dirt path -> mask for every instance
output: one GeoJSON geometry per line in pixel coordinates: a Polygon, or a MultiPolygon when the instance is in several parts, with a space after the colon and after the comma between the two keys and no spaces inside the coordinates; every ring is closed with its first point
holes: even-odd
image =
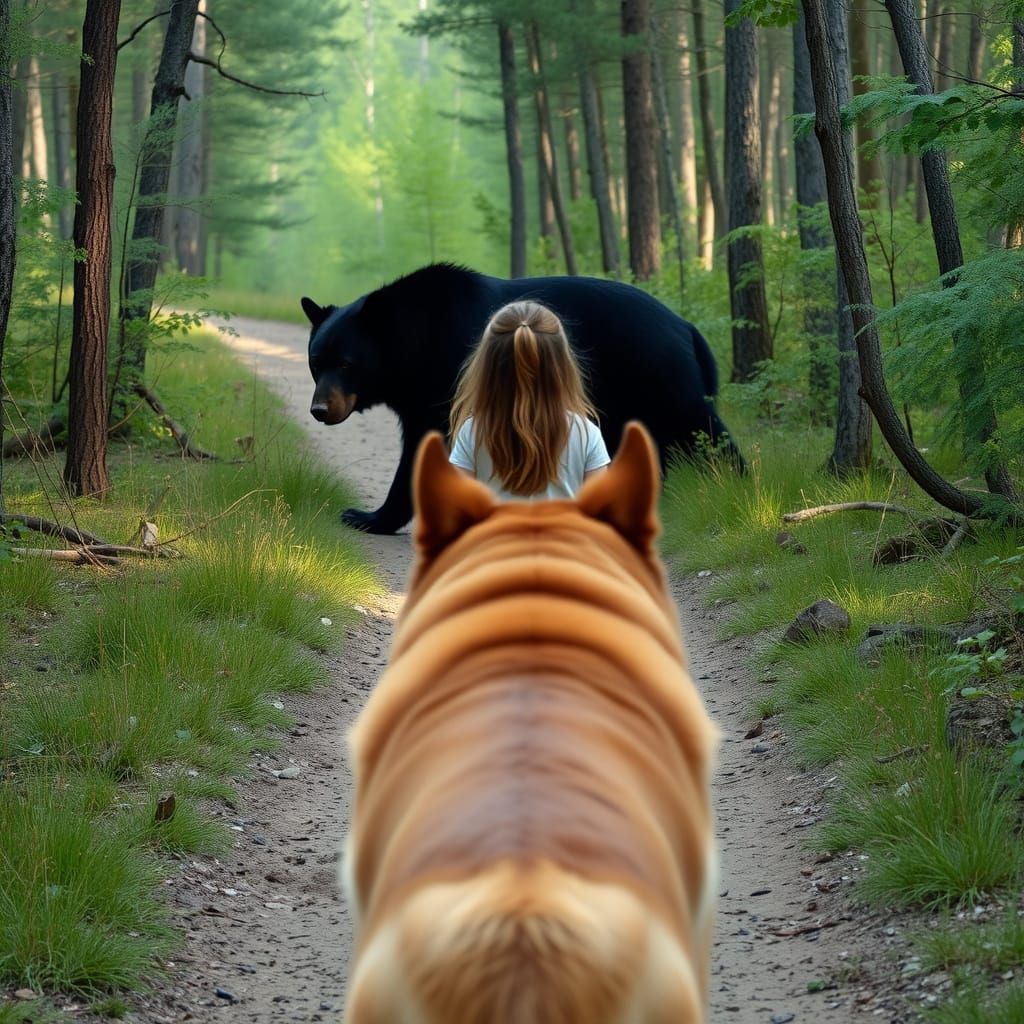
{"type": "MultiPolygon", "coordinates": [[[[148,1022],[219,1019],[252,1022],[337,1020],[342,1003],[352,930],[336,881],[336,857],[345,833],[350,784],[342,752],[344,735],[386,661],[393,619],[400,605],[410,554],[409,536],[365,539],[389,592],[348,631],[345,648],[330,664],[332,684],[316,695],[286,701],[299,723],[276,754],[257,761],[252,779],[239,781],[237,806],[223,813],[238,837],[234,850],[220,862],[188,860],[168,883],[171,902],[189,938],[175,964],[173,983],[150,1000],[141,1017],[148,1022]],[[302,769],[297,780],[278,780],[264,770],[291,762],[302,769]]],[[[712,1020],[754,1024],[840,1024],[853,1019],[902,1020],[873,990],[861,964],[867,950],[900,942],[880,920],[851,919],[844,891],[859,869],[855,856],[820,865],[803,849],[804,829],[819,816],[829,781],[800,773],[785,754],[785,738],[767,723],[763,737],[744,741],[750,706],[759,686],[749,668],[749,649],[741,643],[716,641],[714,619],[700,598],[706,580],[676,577],[673,586],[683,620],[694,676],[725,736],[715,787],[723,874],[712,993],[712,1020]],[[838,970],[852,980],[849,985],[809,994],[807,985],[832,979],[838,970]]],[[[232,323],[240,336],[225,340],[279,391],[323,458],[357,485],[370,508],[382,501],[398,458],[398,428],[391,413],[377,409],[332,429],[318,425],[307,415],[311,388],[305,357],[307,332],[299,327],[237,318],[232,323]]]]}

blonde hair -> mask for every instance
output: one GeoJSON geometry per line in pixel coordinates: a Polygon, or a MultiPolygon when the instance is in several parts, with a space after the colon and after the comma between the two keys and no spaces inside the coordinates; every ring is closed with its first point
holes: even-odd
{"type": "Polygon", "coordinates": [[[596,413],[586,395],[582,373],[557,315],[534,301],[516,301],[502,308],[492,317],[480,341],[463,367],[454,397],[450,419],[452,440],[470,417],[474,420],[475,452],[484,447],[493,463],[494,473],[506,491],[524,497],[539,493],[558,477],[561,456],[569,438],[570,413],[596,420],[596,413]]]}

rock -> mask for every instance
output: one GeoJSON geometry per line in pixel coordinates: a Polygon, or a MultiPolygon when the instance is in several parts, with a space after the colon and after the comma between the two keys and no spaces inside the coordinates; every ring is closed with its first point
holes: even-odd
{"type": "Polygon", "coordinates": [[[790,531],[780,531],[776,534],[775,541],[778,546],[789,553],[800,555],[807,554],[807,549],[790,531]]]}
{"type": "Polygon", "coordinates": [[[221,999],[233,1004],[238,1002],[237,998],[233,993],[226,989],[221,987],[216,987],[214,993],[217,998],[221,999]]]}
{"type": "Polygon", "coordinates": [[[301,774],[301,770],[299,766],[293,764],[279,770],[272,770],[271,774],[280,779],[287,780],[295,779],[301,774]]]}
{"type": "Polygon", "coordinates": [[[28,988],[20,988],[14,992],[15,999],[27,1001],[33,1000],[38,998],[38,993],[28,988]]]}
{"type": "Polygon", "coordinates": [[[955,649],[958,636],[958,627],[936,627],[907,623],[870,625],[856,651],[857,658],[864,664],[878,667],[885,651],[898,647],[910,653],[922,653],[932,651],[951,651],[955,649]]]}
{"type": "Polygon", "coordinates": [[[795,1013],[777,1013],[772,1015],[770,1019],[772,1024],[789,1024],[795,1020],[795,1013]]]}
{"type": "Polygon", "coordinates": [[[806,643],[821,637],[835,637],[847,635],[850,627],[850,617],[844,608],[825,598],[816,602],[799,613],[784,635],[783,640],[790,643],[806,643]]]}
{"type": "Polygon", "coordinates": [[[764,723],[763,719],[758,722],[745,733],[743,739],[752,739],[761,736],[763,732],[764,723]]]}
{"type": "Polygon", "coordinates": [[[758,754],[762,754],[768,752],[770,748],[766,744],[760,743],[751,748],[751,753],[758,754]]]}
{"type": "Polygon", "coordinates": [[[948,747],[960,758],[978,749],[1002,749],[1014,738],[1010,725],[1013,703],[1011,697],[986,694],[967,698],[956,695],[947,709],[945,719],[945,739],[948,747]]]}

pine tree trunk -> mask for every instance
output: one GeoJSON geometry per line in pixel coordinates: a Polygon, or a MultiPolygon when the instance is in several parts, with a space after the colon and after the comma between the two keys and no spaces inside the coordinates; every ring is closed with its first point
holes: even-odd
{"type": "Polygon", "coordinates": [[[108,424],[107,387],[107,345],[110,317],[111,240],[110,230],[115,172],[111,127],[117,52],[117,33],[121,0],[87,0],[82,37],[83,60],[81,66],[77,118],[77,162],[76,185],[79,200],[74,219],[74,245],[87,251],[88,259],[74,264],[73,327],[69,371],[68,445],[63,479],[72,494],[105,497],[110,487],[105,461],[108,424]]]}
{"type": "Polygon", "coordinates": [[[544,130],[541,122],[540,113],[535,102],[534,109],[536,124],[536,170],[538,209],[538,231],[542,239],[552,238],[554,234],[554,223],[555,217],[549,177],[546,170],[545,163],[544,130]]]}
{"type": "Polygon", "coordinates": [[[970,17],[970,26],[968,50],[968,77],[975,82],[981,82],[984,71],[984,61],[986,46],[982,22],[985,0],[973,0],[970,17]]]}
{"type": "Polygon", "coordinates": [[[701,261],[706,270],[711,270],[713,266],[716,224],[716,213],[709,181],[705,174],[701,182],[701,193],[702,199],[698,209],[698,244],[701,261]]]}
{"type": "Polygon", "coordinates": [[[604,271],[618,278],[620,274],[619,252],[606,163],[601,144],[601,123],[597,92],[588,56],[584,55],[578,70],[580,96],[591,193],[596,205],[604,271]]]}
{"type": "Polygon", "coordinates": [[[686,249],[694,244],[694,232],[699,204],[696,155],[696,128],[694,116],[691,47],[685,13],[676,18],[677,32],[678,68],[680,77],[678,110],[679,118],[679,180],[681,185],[684,220],[687,231],[686,249]]]}
{"type": "MultiPolygon", "coordinates": [[[[207,79],[208,67],[190,60],[185,68],[183,88],[193,105],[178,127],[178,151],[175,160],[180,170],[174,210],[177,267],[192,276],[204,276],[206,267],[206,242],[205,219],[200,206],[206,189],[207,169],[206,165],[207,141],[205,136],[207,79]]],[[[206,55],[207,22],[203,16],[196,16],[191,48],[198,55],[206,55]]],[[[197,14],[201,15],[205,8],[205,0],[200,0],[197,14]]]]}
{"type": "MultiPolygon", "coordinates": [[[[761,224],[759,87],[756,32],[750,18],[743,18],[736,26],[725,28],[726,93],[726,184],[729,207],[729,232],[761,224]]],[[[732,316],[733,382],[746,382],[756,377],[758,363],[772,358],[772,341],[769,333],[761,241],[754,233],[731,237],[728,246],[728,268],[732,316]]],[[[740,6],[740,0],[726,0],[727,17],[740,6]]]]}
{"type": "Polygon", "coordinates": [[[509,180],[510,212],[510,274],[512,278],[525,277],[527,269],[526,199],[515,65],[515,45],[513,32],[508,22],[499,22],[498,29],[506,151],[506,158],[509,180]]]}
{"type": "MultiPolygon", "coordinates": [[[[12,140],[10,154],[12,172],[15,178],[22,178],[24,169],[23,165],[27,132],[28,91],[26,84],[29,73],[29,60],[23,57],[13,69],[13,75],[17,84],[12,93],[12,140]]],[[[16,185],[16,202],[18,198],[16,185]]]]}
{"type": "Polygon", "coordinates": [[[30,153],[30,176],[37,181],[49,181],[48,156],[48,147],[46,134],[39,61],[36,57],[31,57],[29,65],[29,79],[27,85],[27,117],[29,129],[30,153]]]}
{"type": "MultiPolygon", "coordinates": [[[[11,65],[10,38],[10,0],[0,0],[0,96],[0,395],[6,394],[2,374],[5,339],[11,305],[16,253],[16,206],[14,170],[10,156],[13,145],[13,120],[14,116],[12,83],[9,72],[11,65]]],[[[4,510],[3,462],[0,458],[0,511],[4,510]]],[[[0,451],[3,444],[4,418],[0,410],[0,451]]]]}
{"type": "Polygon", "coordinates": [[[576,123],[575,108],[569,87],[565,87],[562,91],[561,110],[561,119],[563,123],[569,187],[569,197],[572,202],[578,201],[582,196],[582,180],[580,162],[580,149],[579,136],[576,123]]]}
{"type": "Polygon", "coordinates": [[[775,174],[777,158],[776,142],[781,121],[782,65],[776,50],[774,33],[766,32],[765,37],[765,48],[767,59],[767,90],[763,97],[761,126],[762,180],[764,222],[771,227],[780,222],[781,216],[777,179],[775,174]]]}
{"type": "MultiPolygon", "coordinates": [[[[921,165],[940,273],[947,276],[964,264],[956,210],[951,188],[945,153],[930,149],[921,155],[921,165]]],[[[908,80],[914,84],[923,96],[933,92],[926,44],[915,15],[912,0],[885,0],[885,6],[889,13],[908,80]]],[[[975,445],[983,452],[999,434],[994,410],[986,399],[978,399],[969,370],[963,367],[958,384],[962,403],[965,409],[973,406],[977,409],[975,428],[965,440],[969,449],[975,445]]],[[[1000,459],[986,469],[985,476],[990,492],[1002,495],[1012,501],[1016,499],[1016,492],[1005,463],[1000,459]]],[[[944,278],[944,287],[952,287],[956,282],[956,276],[944,278]]],[[[954,345],[964,343],[954,337],[954,345]]]]}
{"type": "Polygon", "coordinates": [[[546,179],[562,246],[564,260],[567,274],[575,276],[578,272],[573,238],[560,184],[547,88],[543,72],[539,32],[535,23],[527,29],[527,49],[529,64],[534,80],[535,101],[538,121],[542,178],[546,179]]]}
{"type": "Polygon", "coordinates": [[[829,207],[839,260],[849,292],[857,335],[857,350],[863,378],[863,392],[889,445],[906,470],[922,489],[942,505],[963,515],[991,514],[982,500],[975,495],[960,491],[939,475],[925,460],[907,433],[885,386],[879,336],[873,313],[873,298],[854,183],[853,160],[848,138],[841,125],[836,69],[829,43],[829,36],[824,5],[832,0],[803,0],[815,98],[816,122],[815,130],[821,146],[829,195],[829,207]]]}
{"type": "MultiPolygon", "coordinates": [[[[858,123],[856,127],[858,182],[873,206],[884,182],[884,176],[878,154],[869,154],[865,149],[874,140],[874,131],[862,123],[858,123]]],[[[849,8],[848,33],[851,75],[856,76],[869,76],[872,72],[870,59],[868,23],[865,18],[866,11],[862,6],[853,5],[849,8]]],[[[854,80],[853,85],[853,95],[859,96],[869,90],[867,84],[854,80]]]]}
{"type": "MultiPolygon", "coordinates": [[[[71,176],[70,135],[70,119],[67,82],[63,72],[58,72],[54,79],[52,95],[52,113],[54,146],[55,184],[63,190],[70,190],[72,182],[71,176]]],[[[58,212],[58,221],[60,237],[66,240],[72,238],[73,226],[73,215],[71,202],[64,202],[58,212]]]]}
{"type": "Polygon", "coordinates": [[[171,9],[152,92],[150,116],[142,146],[143,152],[137,187],[137,206],[120,315],[123,368],[117,384],[122,393],[144,380],[146,352],[144,339],[135,323],[148,320],[151,312],[171,168],[179,99],[183,95],[185,72],[200,0],[180,0],[171,9]]]}
{"type": "Polygon", "coordinates": [[[631,274],[638,281],[649,280],[661,267],[661,236],[659,211],[657,139],[648,30],[650,15],[650,0],[621,0],[621,33],[628,50],[622,60],[623,107],[626,163],[628,242],[631,274]]]}
{"type": "Polygon", "coordinates": [[[715,240],[722,239],[728,230],[728,207],[724,185],[719,169],[714,115],[708,64],[708,58],[702,0],[695,0],[692,13],[695,58],[697,70],[698,93],[705,173],[713,205],[713,216],[706,218],[706,223],[712,223],[715,240]]]}
{"type": "Polygon", "coordinates": [[[955,71],[954,64],[955,32],[956,17],[953,7],[945,0],[939,8],[938,45],[936,83],[936,91],[943,91],[955,84],[951,74],[955,71]]]}

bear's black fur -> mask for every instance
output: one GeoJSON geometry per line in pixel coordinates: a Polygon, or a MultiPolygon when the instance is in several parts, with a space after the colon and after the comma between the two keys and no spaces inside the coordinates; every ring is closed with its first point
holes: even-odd
{"type": "Polygon", "coordinates": [[[310,413],[324,423],[339,423],[349,415],[382,402],[398,413],[404,449],[385,503],[373,513],[348,508],[341,516],[345,524],[376,533],[394,533],[411,519],[411,473],[418,442],[429,429],[447,434],[450,404],[461,367],[493,314],[507,302],[527,298],[543,303],[560,317],[587,377],[589,395],[599,414],[601,430],[610,452],[614,452],[625,424],[632,419],[642,420],[658,444],[663,464],[673,448],[692,453],[698,435],[708,435],[712,444],[721,443],[743,464],[711,402],[718,389],[714,357],[700,331],[644,291],[619,282],[583,277],[551,277],[502,280],[446,263],[427,266],[341,307],[321,307],[306,297],[301,304],[312,324],[308,363],[316,386],[310,413]]]}

